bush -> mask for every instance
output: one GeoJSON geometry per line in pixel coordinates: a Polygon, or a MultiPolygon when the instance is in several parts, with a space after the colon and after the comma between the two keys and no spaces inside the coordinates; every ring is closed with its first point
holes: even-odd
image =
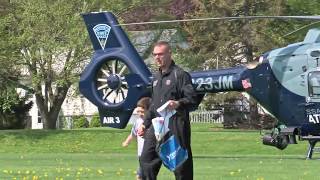
{"type": "Polygon", "coordinates": [[[94,127],[101,127],[100,118],[98,115],[94,115],[91,120],[90,123],[89,127],[91,128],[94,127]]]}
{"type": "Polygon", "coordinates": [[[4,92],[0,90],[0,129],[22,129],[27,127],[27,125],[31,125],[31,120],[28,116],[28,112],[32,107],[33,103],[32,102],[28,102],[26,97],[19,97],[15,92],[11,95],[7,95],[11,93],[4,92]]]}
{"type": "Polygon", "coordinates": [[[74,126],[72,127],[77,128],[88,128],[89,124],[89,123],[86,118],[85,116],[77,116],[73,118],[73,124],[74,126]]]}

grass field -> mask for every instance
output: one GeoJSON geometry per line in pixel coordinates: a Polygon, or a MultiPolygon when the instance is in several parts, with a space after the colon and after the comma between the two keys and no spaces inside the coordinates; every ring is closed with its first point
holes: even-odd
{"type": "MultiPolygon", "coordinates": [[[[0,140],[1,144],[0,153],[0,180],[5,179],[24,179],[28,180],[43,179],[56,179],[60,180],[65,179],[124,179],[135,179],[135,171],[138,164],[136,153],[136,143],[132,143],[128,148],[122,148],[121,143],[129,133],[130,127],[123,130],[118,130],[106,128],[90,129],[46,131],[47,130],[8,130],[0,131],[0,140]]],[[[231,179],[276,180],[284,179],[291,180],[298,180],[303,179],[307,180],[320,179],[318,167],[320,163],[315,153],[315,160],[305,160],[305,155],[307,148],[307,142],[300,142],[296,145],[291,145],[286,149],[282,151],[272,147],[262,145],[260,131],[224,130],[211,124],[192,124],[192,145],[194,157],[194,179],[199,180],[231,179]]],[[[167,180],[174,179],[174,175],[162,166],[158,179],[163,180],[167,180]]]]}

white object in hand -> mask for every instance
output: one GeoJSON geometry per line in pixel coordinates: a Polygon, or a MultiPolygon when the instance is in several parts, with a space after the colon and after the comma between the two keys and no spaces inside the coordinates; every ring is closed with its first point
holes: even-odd
{"type": "Polygon", "coordinates": [[[169,130],[168,125],[169,123],[170,122],[162,117],[157,117],[153,119],[152,118],[152,122],[154,129],[154,133],[157,140],[158,141],[160,141],[169,130]]]}
{"type": "Polygon", "coordinates": [[[168,106],[170,102],[171,101],[167,101],[167,102],[157,109],[157,111],[161,116],[162,117],[167,120],[176,113],[176,110],[172,109],[171,111],[168,107],[168,106]]]}

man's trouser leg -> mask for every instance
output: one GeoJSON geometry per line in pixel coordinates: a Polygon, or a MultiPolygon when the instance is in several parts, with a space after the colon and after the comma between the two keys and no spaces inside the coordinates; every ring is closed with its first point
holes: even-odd
{"type": "Polygon", "coordinates": [[[156,180],[157,176],[161,166],[162,162],[158,155],[156,151],[157,141],[154,134],[154,130],[152,126],[147,130],[147,131],[144,137],[144,145],[142,153],[140,157],[140,164],[142,168],[142,170],[146,180],[156,180]]]}
{"type": "Polygon", "coordinates": [[[192,155],[191,148],[188,148],[188,159],[180,166],[174,171],[175,176],[176,180],[193,180],[193,160],[192,155]]]}

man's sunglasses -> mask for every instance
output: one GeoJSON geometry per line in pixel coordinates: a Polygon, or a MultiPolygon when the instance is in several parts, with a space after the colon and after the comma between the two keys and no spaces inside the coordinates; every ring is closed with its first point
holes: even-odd
{"type": "Polygon", "coordinates": [[[162,56],[166,53],[152,53],[152,54],[154,57],[157,56],[162,56]]]}

